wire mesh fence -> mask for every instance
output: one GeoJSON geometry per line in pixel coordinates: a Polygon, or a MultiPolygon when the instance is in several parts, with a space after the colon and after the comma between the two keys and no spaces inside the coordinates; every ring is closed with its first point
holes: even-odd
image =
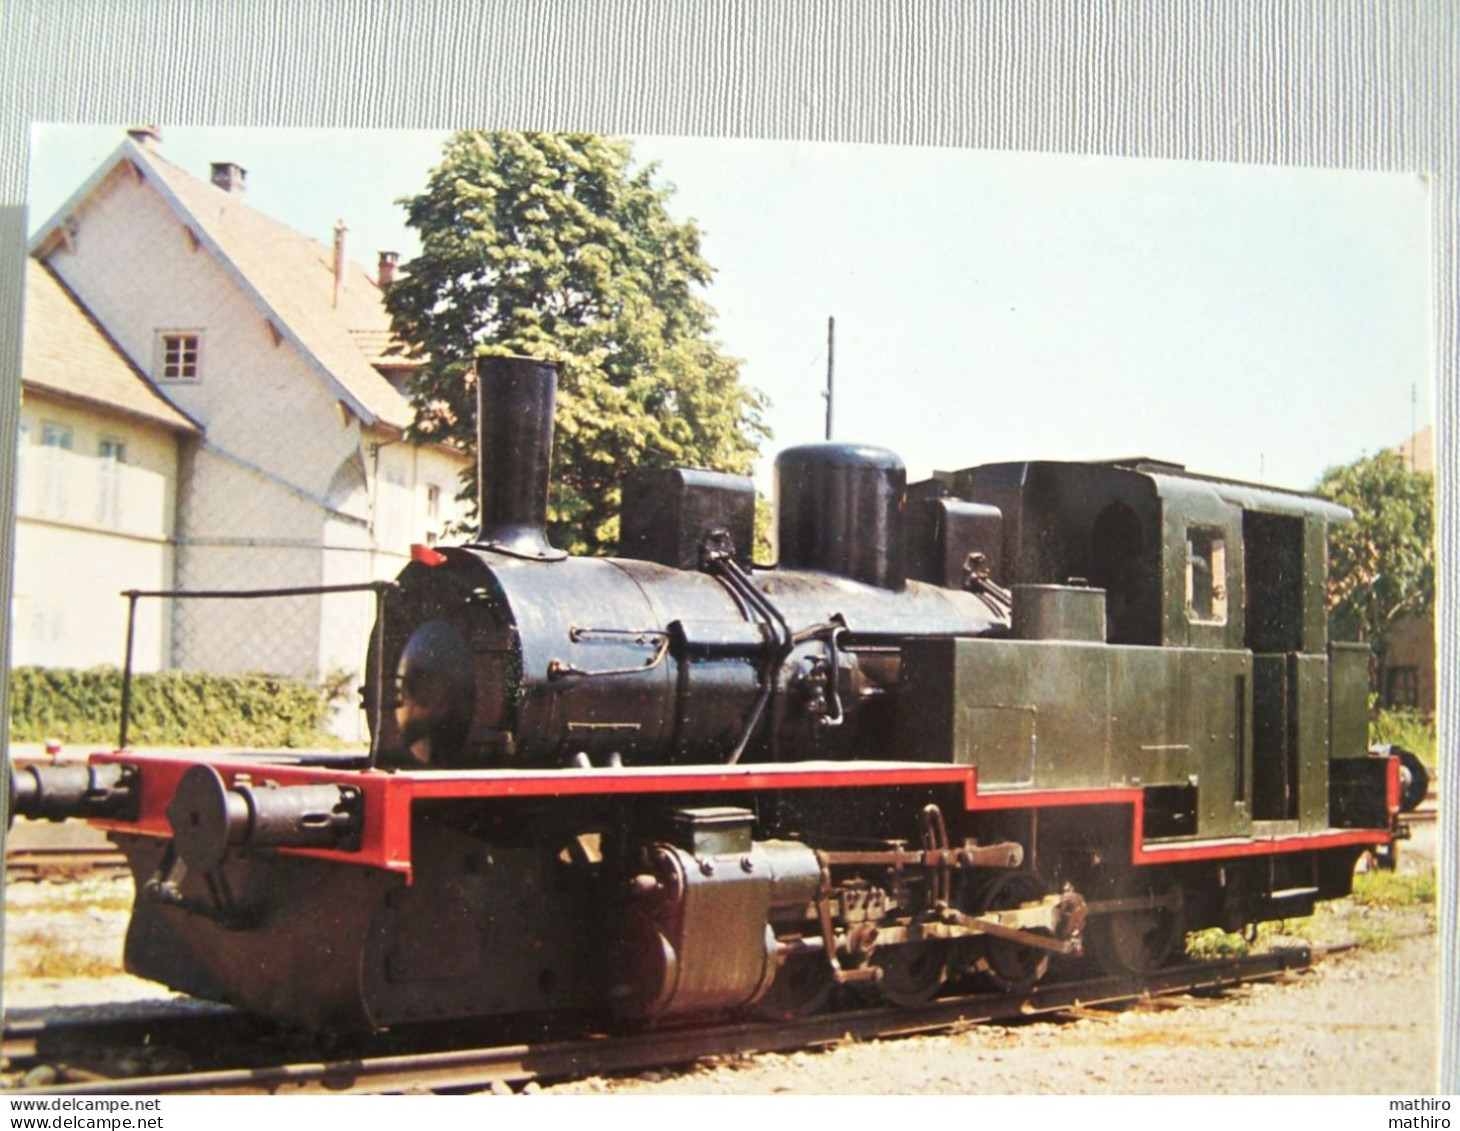
{"type": "MultiPolygon", "coordinates": [[[[368,744],[370,731],[358,691],[364,681],[368,647],[385,595],[394,585],[387,580],[337,584],[262,588],[131,590],[123,594],[128,603],[119,722],[119,745],[128,745],[134,712],[133,691],[139,646],[138,625],[154,622],[164,631],[167,662],[159,666],[172,678],[201,674],[232,677],[235,685],[252,681],[260,685],[259,698],[242,692],[225,696],[220,708],[248,715],[269,710],[272,701],[282,716],[303,687],[315,689],[322,707],[316,738],[354,745],[368,744]]],[[[238,718],[238,733],[261,733],[250,718],[238,718]]],[[[216,728],[209,723],[210,733],[228,733],[226,721],[216,728]]],[[[193,697],[209,691],[190,691],[193,697]]]]}

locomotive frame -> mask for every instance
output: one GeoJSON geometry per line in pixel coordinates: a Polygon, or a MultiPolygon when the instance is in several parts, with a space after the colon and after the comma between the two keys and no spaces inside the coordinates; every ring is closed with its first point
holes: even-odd
{"type": "Polygon", "coordinates": [[[843,984],[916,1007],[959,978],[1016,990],[1083,956],[1112,972],[1139,975],[1180,953],[1186,930],[1292,917],[1349,892],[1356,858],[1369,851],[1390,864],[1424,773],[1410,755],[1367,751],[1367,648],[1328,642],[1323,602],[1327,526],[1348,512],[1316,497],[1201,476],[1150,459],[978,466],[910,486],[892,453],[855,445],[806,445],[778,459],[781,563],[764,571],[748,562],[755,491],[747,480],[686,469],[639,474],[625,491],[623,559],[569,559],[544,535],[555,372],[541,362],[493,357],[478,364],[482,528],[466,547],[424,550],[382,597],[362,692],[373,725],[371,755],[351,765],[287,755],[213,759],[107,752],[70,777],[38,767],[12,775],[12,810],[26,816],[89,816],[126,851],[138,885],[126,966],[174,988],[315,1028],[378,1028],[457,1018],[595,1011],[637,1021],[751,1010],[780,1017],[818,1009],[843,984]]]}

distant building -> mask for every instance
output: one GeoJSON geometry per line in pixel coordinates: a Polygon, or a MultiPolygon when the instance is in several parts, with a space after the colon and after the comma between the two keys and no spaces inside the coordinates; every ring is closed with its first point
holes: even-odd
{"type": "MultiPolygon", "coordinates": [[[[247,206],[243,168],[215,163],[209,183],[184,172],[159,156],[155,130],[131,134],[45,226],[32,243],[33,272],[50,305],[29,307],[23,374],[26,396],[22,450],[70,467],[83,457],[97,467],[55,488],[38,486],[30,465],[24,467],[22,522],[41,523],[40,503],[64,506],[73,539],[67,550],[70,574],[46,565],[50,554],[32,533],[18,547],[17,617],[15,663],[116,663],[122,639],[111,624],[57,609],[85,588],[112,598],[122,588],[228,589],[346,584],[395,575],[415,542],[432,542],[457,515],[455,500],[466,458],[453,448],[406,441],[411,414],[403,383],[412,366],[394,347],[380,283],[347,257],[343,224],[326,247],[247,206]],[[114,370],[106,390],[61,389],[46,359],[72,347],[54,340],[83,337],[77,326],[90,326],[92,351],[114,370]],[[104,581],[94,564],[113,555],[100,521],[114,497],[119,516],[145,513],[151,557],[135,563],[109,560],[104,581]],[[100,477],[108,464],[116,485],[83,493],[79,480],[100,477]],[[66,457],[46,454],[65,443],[62,433],[45,432],[50,419],[72,430],[66,457]],[[121,400],[123,390],[153,408],[150,416],[121,400]],[[72,305],[70,322],[54,311],[65,297],[72,305]],[[126,432],[108,422],[124,418],[133,424],[126,432]]],[[[150,612],[165,640],[147,646],[145,664],[224,671],[255,670],[306,678],[360,666],[374,604],[364,597],[292,599],[284,615],[268,616],[251,603],[182,601],[150,612]]],[[[396,257],[382,253],[378,270],[388,281],[396,257]]]]}
{"type": "MultiPolygon", "coordinates": [[[[1379,675],[1379,691],[1383,705],[1394,708],[1411,708],[1433,714],[1436,707],[1436,644],[1435,617],[1433,613],[1423,617],[1406,617],[1397,622],[1387,637],[1385,653],[1379,675]]],[[[1434,474],[1434,428],[1430,425],[1394,449],[1413,471],[1434,474]]]]}
{"type": "Polygon", "coordinates": [[[1433,474],[1435,469],[1434,456],[1434,426],[1427,426],[1393,449],[1405,462],[1411,471],[1433,474]]]}

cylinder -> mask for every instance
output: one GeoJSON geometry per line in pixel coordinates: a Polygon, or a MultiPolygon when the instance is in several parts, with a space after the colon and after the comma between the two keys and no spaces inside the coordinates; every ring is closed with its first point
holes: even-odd
{"type": "Polygon", "coordinates": [[[819,570],[889,590],[903,590],[906,579],[904,524],[906,472],[900,457],[887,450],[859,444],[808,444],[783,451],[775,461],[780,564],[783,568],[819,570]]]}
{"type": "Polygon", "coordinates": [[[473,544],[515,556],[543,560],[555,560],[566,556],[550,546],[545,532],[553,434],[557,368],[551,363],[524,357],[485,357],[477,361],[477,440],[479,513],[481,525],[473,544]]]}

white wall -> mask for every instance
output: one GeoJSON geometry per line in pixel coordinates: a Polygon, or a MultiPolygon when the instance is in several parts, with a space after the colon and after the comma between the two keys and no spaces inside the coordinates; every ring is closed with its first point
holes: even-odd
{"type": "Polygon", "coordinates": [[[389,576],[408,560],[411,544],[433,545],[437,542],[455,540],[444,532],[462,516],[462,509],[456,500],[465,459],[439,446],[419,446],[405,440],[368,445],[375,482],[373,517],[375,541],[381,555],[380,576],[389,576]]]}
{"type": "MultiPolygon", "coordinates": [[[[237,590],[316,586],[322,582],[320,542],[323,514],[318,504],[225,457],[201,448],[183,463],[176,579],[179,590],[237,590]]],[[[307,679],[317,676],[320,605],[317,597],[249,599],[198,599],[177,601],[173,642],[174,666],[220,672],[254,671],[307,679]]]]}
{"type": "MultiPolygon", "coordinates": [[[[59,399],[28,393],[22,407],[18,465],[15,585],[12,601],[12,664],[84,667],[123,662],[127,603],[119,594],[126,589],[164,590],[172,585],[174,500],[179,446],[175,433],[161,427],[59,399]],[[125,444],[125,463],[116,465],[97,458],[102,439],[125,444]],[[41,444],[47,425],[69,432],[70,450],[41,444]]],[[[140,600],[133,661],[139,671],[167,666],[170,608],[166,601],[140,600]]]]}

